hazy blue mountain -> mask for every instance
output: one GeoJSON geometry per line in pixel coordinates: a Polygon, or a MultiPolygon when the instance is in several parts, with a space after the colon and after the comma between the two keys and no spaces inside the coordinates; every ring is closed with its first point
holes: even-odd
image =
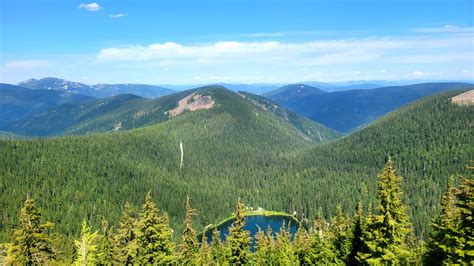
{"type": "Polygon", "coordinates": [[[14,121],[16,121],[32,114],[58,105],[70,103],[80,103],[93,100],[93,97],[72,93],[65,91],[44,90],[40,89],[36,90],[32,90],[17,86],[8,84],[0,84],[0,130],[5,130],[6,126],[14,121]]]}
{"type": "Polygon", "coordinates": [[[88,85],[80,83],[52,77],[37,79],[31,79],[17,84],[20,86],[31,89],[41,89],[63,91],[91,96],[98,98],[104,98],[121,94],[133,94],[147,98],[156,98],[173,93],[173,90],[157,86],[141,84],[104,84],[88,85]]]}
{"type": "Polygon", "coordinates": [[[328,92],[326,92],[317,88],[304,84],[289,84],[291,85],[286,85],[277,89],[263,94],[263,96],[271,99],[277,102],[285,102],[291,99],[296,98],[301,98],[307,96],[324,94],[328,92]]]}
{"type": "Polygon", "coordinates": [[[440,92],[473,87],[474,85],[469,83],[425,83],[403,86],[383,87],[374,89],[339,91],[322,94],[318,92],[311,94],[300,95],[296,93],[292,95],[294,97],[287,97],[269,96],[268,97],[285,107],[293,111],[320,123],[330,128],[343,132],[350,132],[373,121],[381,116],[406,104],[426,96],[440,92]]]}

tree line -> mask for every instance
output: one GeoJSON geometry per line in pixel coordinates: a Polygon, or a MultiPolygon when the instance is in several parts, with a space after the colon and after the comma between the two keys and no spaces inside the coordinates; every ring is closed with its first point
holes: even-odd
{"type": "Polygon", "coordinates": [[[473,228],[474,192],[474,180],[461,177],[458,185],[454,186],[454,177],[449,179],[446,190],[441,199],[440,213],[430,224],[432,231],[428,240],[424,243],[415,238],[406,205],[402,201],[401,177],[396,174],[391,158],[378,176],[377,195],[377,205],[373,207],[358,204],[356,214],[352,218],[338,207],[337,214],[327,221],[320,211],[309,227],[300,226],[293,238],[284,225],[276,235],[269,230],[265,234],[260,230],[257,235],[255,252],[251,252],[251,238],[245,228],[244,204],[238,199],[235,213],[236,217],[225,240],[221,241],[219,232],[215,229],[210,243],[206,238],[206,234],[202,234],[202,240],[198,241],[198,234],[193,225],[193,217],[198,213],[192,206],[188,195],[184,207],[185,216],[182,235],[178,245],[173,240],[174,231],[166,213],[161,212],[154,202],[150,191],[146,196],[145,201],[140,211],[136,212],[131,204],[125,203],[120,221],[117,228],[110,227],[104,218],[100,231],[94,229],[85,218],[82,222],[80,235],[74,242],[74,256],[67,258],[58,246],[61,236],[53,231],[54,224],[42,221],[41,213],[34,199],[27,197],[19,215],[19,227],[13,230],[11,241],[2,245],[0,252],[0,264],[20,264],[24,265],[58,263],[83,265],[143,264],[176,265],[302,265],[329,264],[366,265],[380,264],[385,265],[418,264],[434,265],[453,264],[468,265],[474,261],[474,232],[473,228]]]}

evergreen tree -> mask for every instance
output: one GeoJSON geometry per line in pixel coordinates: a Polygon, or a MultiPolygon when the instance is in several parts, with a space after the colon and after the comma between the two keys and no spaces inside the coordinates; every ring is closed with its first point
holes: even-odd
{"type": "Polygon", "coordinates": [[[348,217],[344,215],[342,211],[342,206],[338,205],[336,210],[336,216],[332,219],[331,228],[332,246],[334,250],[335,256],[335,263],[340,264],[346,262],[348,256],[351,250],[351,234],[350,221],[348,217]]]}
{"type": "Polygon", "coordinates": [[[126,202],[123,209],[122,213],[122,217],[119,223],[119,227],[116,234],[114,238],[114,261],[120,264],[132,264],[137,255],[137,250],[135,229],[134,228],[136,224],[136,215],[134,212],[130,203],[126,202]]]}
{"type": "Polygon", "coordinates": [[[348,256],[346,261],[348,265],[358,265],[360,264],[357,258],[358,253],[365,252],[363,239],[362,239],[364,231],[363,214],[363,209],[362,204],[363,203],[359,202],[357,207],[357,211],[352,230],[352,235],[350,248],[350,252],[348,256]]]}
{"type": "Polygon", "coordinates": [[[457,201],[456,206],[459,210],[458,214],[459,218],[457,243],[456,250],[455,249],[456,256],[455,263],[468,265],[474,263],[474,221],[473,217],[474,207],[474,180],[470,179],[463,179],[462,184],[456,192],[457,201]]]}
{"type": "Polygon", "coordinates": [[[219,231],[215,228],[212,233],[212,237],[210,249],[211,257],[212,261],[219,265],[224,264],[226,258],[225,253],[225,248],[221,240],[220,235],[220,231],[219,231]]]}
{"type": "Polygon", "coordinates": [[[185,220],[184,227],[185,227],[182,236],[182,242],[179,248],[179,259],[180,263],[185,264],[193,264],[195,260],[199,250],[199,245],[196,232],[192,224],[192,216],[196,214],[196,210],[191,207],[189,195],[186,198],[185,210],[186,210],[185,220]]]}
{"type": "Polygon", "coordinates": [[[275,243],[276,261],[277,262],[282,265],[291,265],[297,262],[297,258],[294,254],[291,243],[290,233],[286,228],[285,224],[283,224],[278,235],[275,243]]]}
{"type": "Polygon", "coordinates": [[[296,257],[296,259],[299,265],[306,265],[310,263],[311,261],[310,257],[311,247],[311,239],[306,229],[300,224],[298,229],[296,233],[295,234],[294,239],[292,244],[293,246],[293,250],[296,257]]]}
{"type": "Polygon", "coordinates": [[[271,265],[275,263],[274,253],[275,253],[274,245],[275,245],[270,226],[268,227],[266,235],[264,231],[259,228],[259,230],[256,235],[256,248],[254,256],[255,257],[255,261],[257,265],[271,265]]]}
{"type": "Polygon", "coordinates": [[[8,246],[6,259],[9,263],[29,265],[34,264],[44,264],[49,261],[57,259],[59,254],[55,247],[55,236],[49,233],[49,230],[55,225],[48,222],[41,225],[41,213],[36,205],[36,201],[27,197],[23,207],[20,213],[20,228],[13,230],[12,241],[8,246]]]}
{"type": "Polygon", "coordinates": [[[322,210],[320,209],[317,214],[310,237],[310,241],[311,245],[309,257],[309,264],[329,264],[334,262],[334,255],[333,251],[331,247],[330,236],[330,232],[328,226],[328,224],[323,217],[322,210]]]}
{"type": "Polygon", "coordinates": [[[92,233],[92,227],[88,225],[88,224],[85,218],[82,223],[81,231],[81,235],[79,240],[75,240],[76,256],[74,263],[76,265],[81,265],[83,266],[88,265],[92,265],[96,264],[97,254],[97,247],[98,231],[92,233]]]}
{"type": "Polygon", "coordinates": [[[211,251],[209,246],[207,237],[205,233],[203,233],[201,243],[198,252],[196,256],[195,263],[197,265],[210,265],[212,262],[211,251]]]}
{"type": "Polygon", "coordinates": [[[388,162],[378,177],[378,199],[379,203],[377,208],[378,214],[370,217],[367,225],[367,229],[364,236],[364,241],[367,246],[368,250],[360,253],[359,259],[364,262],[371,264],[399,264],[409,259],[411,255],[407,247],[407,237],[410,230],[410,225],[408,216],[405,212],[405,207],[401,200],[401,178],[396,175],[392,160],[389,158],[388,162]]]}
{"type": "Polygon", "coordinates": [[[99,265],[111,265],[113,261],[113,249],[112,244],[113,232],[112,228],[109,228],[107,220],[103,219],[102,222],[102,229],[101,234],[98,238],[98,242],[96,259],[96,263],[99,265]]]}
{"type": "Polygon", "coordinates": [[[432,265],[441,265],[444,263],[454,263],[453,258],[455,255],[457,227],[457,221],[458,211],[455,206],[455,198],[454,191],[452,187],[453,177],[448,179],[446,191],[441,198],[441,210],[439,215],[431,224],[432,231],[429,239],[426,245],[426,251],[424,258],[425,263],[432,265]]]}
{"type": "Polygon", "coordinates": [[[148,191],[140,218],[136,226],[136,235],[138,256],[136,263],[143,264],[170,264],[174,262],[174,257],[173,253],[174,249],[174,244],[172,240],[172,230],[169,225],[169,220],[167,215],[159,215],[159,210],[155,205],[152,198],[151,192],[148,191]]]}
{"type": "Polygon", "coordinates": [[[232,225],[229,230],[229,235],[226,240],[227,256],[227,260],[230,264],[239,265],[243,265],[251,263],[251,256],[250,245],[251,239],[248,231],[244,230],[245,221],[244,210],[244,205],[240,201],[239,197],[236,209],[236,220],[232,225]]]}

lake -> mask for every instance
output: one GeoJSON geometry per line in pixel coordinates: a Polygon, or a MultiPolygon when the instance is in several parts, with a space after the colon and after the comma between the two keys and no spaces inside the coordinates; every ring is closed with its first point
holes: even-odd
{"type": "MultiPolygon", "coordinates": [[[[292,239],[298,228],[298,223],[292,216],[274,215],[269,216],[257,215],[253,216],[246,216],[244,229],[250,232],[250,236],[252,237],[252,249],[254,249],[255,241],[255,237],[259,230],[259,228],[264,231],[265,235],[267,233],[267,229],[270,228],[275,237],[279,232],[284,223],[286,228],[290,232],[292,239]]],[[[220,238],[224,242],[229,233],[230,228],[235,219],[232,219],[218,226],[217,228],[220,232],[220,238]]],[[[212,234],[215,229],[211,229],[205,232],[209,243],[211,243],[212,239],[212,234]]]]}

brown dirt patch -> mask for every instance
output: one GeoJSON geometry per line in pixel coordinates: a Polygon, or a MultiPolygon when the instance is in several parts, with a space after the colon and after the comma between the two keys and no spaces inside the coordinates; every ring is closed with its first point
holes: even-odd
{"type": "Polygon", "coordinates": [[[473,105],[474,103],[474,90],[471,90],[453,97],[451,99],[452,102],[459,105],[473,105]]]}
{"type": "Polygon", "coordinates": [[[186,110],[193,111],[201,109],[209,109],[213,107],[215,103],[212,99],[211,96],[203,96],[195,92],[180,100],[177,107],[166,112],[167,113],[172,117],[174,117],[180,114],[186,110]]]}

